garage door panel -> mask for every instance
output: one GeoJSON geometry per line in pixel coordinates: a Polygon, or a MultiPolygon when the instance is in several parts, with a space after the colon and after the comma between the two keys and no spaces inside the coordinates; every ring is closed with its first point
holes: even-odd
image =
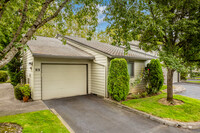
{"type": "Polygon", "coordinates": [[[46,65],[46,64],[42,66],[42,99],[49,99],[65,97],[80,95],[85,95],[87,92],[87,84],[86,86],[87,81],[86,77],[87,77],[86,69],[86,65],[46,65]]]}

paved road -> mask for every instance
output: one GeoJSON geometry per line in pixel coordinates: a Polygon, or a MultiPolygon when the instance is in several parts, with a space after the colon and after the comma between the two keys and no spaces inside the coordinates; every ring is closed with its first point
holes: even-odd
{"type": "Polygon", "coordinates": [[[101,98],[95,96],[89,95],[87,96],[82,96],[67,98],[48,100],[44,101],[45,104],[50,108],[54,108],[69,125],[76,133],[183,133],[200,132],[200,130],[196,130],[194,131],[166,126],[139,115],[132,112],[130,112],[120,108],[113,104],[107,102],[101,98]]]}
{"type": "Polygon", "coordinates": [[[178,93],[178,94],[190,97],[198,99],[200,99],[200,84],[185,83],[177,83],[174,85],[180,85],[184,87],[185,89],[186,87],[186,90],[180,93],[178,93]]]}
{"type": "MultiPolygon", "coordinates": [[[[187,81],[200,81],[200,79],[187,79],[187,81]]],[[[200,78],[200,77],[196,77],[196,78],[200,78]]]]}
{"type": "Polygon", "coordinates": [[[48,108],[41,100],[24,103],[23,101],[16,100],[14,96],[14,91],[13,86],[9,83],[2,83],[4,84],[0,84],[0,116],[11,115],[22,113],[32,112],[35,111],[48,109],[48,108]]]}

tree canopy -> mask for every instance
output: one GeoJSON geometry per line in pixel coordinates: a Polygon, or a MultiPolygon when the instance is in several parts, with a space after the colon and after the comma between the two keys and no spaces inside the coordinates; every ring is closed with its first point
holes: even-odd
{"type": "Polygon", "coordinates": [[[85,36],[90,39],[98,23],[98,17],[97,19],[98,10],[97,5],[104,3],[102,0],[39,0],[41,1],[33,0],[1,0],[0,7],[0,67],[1,68],[11,61],[11,60],[18,52],[18,51],[23,49],[26,45],[27,41],[31,39],[35,35],[44,35],[46,32],[48,36],[53,36],[58,33],[65,35],[69,33],[72,26],[76,26],[78,31],[85,31],[85,27],[87,26],[86,34],[85,36]],[[39,29],[42,28],[42,30],[39,29]]]}
{"type": "Polygon", "coordinates": [[[139,40],[141,48],[146,51],[158,51],[160,59],[164,63],[168,70],[168,98],[169,102],[173,98],[172,91],[172,80],[174,71],[182,71],[185,65],[189,63],[200,61],[200,44],[199,40],[200,30],[200,11],[200,0],[148,0],[133,1],[129,0],[111,0],[106,12],[107,14],[106,20],[110,23],[108,30],[113,30],[115,34],[110,34],[113,40],[113,44],[118,45],[125,45],[127,49],[130,49],[129,42],[133,40],[139,40]]]}

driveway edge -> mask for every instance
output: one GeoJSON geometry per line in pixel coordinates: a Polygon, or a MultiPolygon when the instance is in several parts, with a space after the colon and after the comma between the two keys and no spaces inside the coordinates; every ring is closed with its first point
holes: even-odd
{"type": "Polygon", "coordinates": [[[50,109],[59,119],[62,123],[68,130],[70,133],[75,133],[73,130],[61,116],[57,113],[55,109],[51,108],[50,109]]]}
{"type": "Polygon", "coordinates": [[[165,125],[176,127],[181,127],[187,129],[199,129],[200,127],[200,122],[184,122],[172,121],[168,120],[155,116],[152,115],[138,110],[131,108],[120,103],[107,98],[104,98],[106,102],[107,101],[113,104],[114,104],[123,109],[127,109],[125,110],[136,113],[150,119],[158,122],[165,125]]]}

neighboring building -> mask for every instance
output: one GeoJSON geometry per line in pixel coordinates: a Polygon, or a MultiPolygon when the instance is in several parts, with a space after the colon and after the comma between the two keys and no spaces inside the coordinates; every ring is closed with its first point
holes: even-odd
{"type": "MultiPolygon", "coordinates": [[[[140,52],[144,52],[142,53],[146,54],[144,53],[152,55],[156,57],[158,57],[158,52],[157,51],[147,52],[146,52],[139,48],[139,41],[133,41],[129,43],[131,44],[130,45],[131,49],[136,50],[140,52]]],[[[181,82],[180,81],[180,75],[176,70],[173,75],[173,83],[181,82]]],[[[167,84],[167,69],[163,67],[162,69],[163,71],[164,80],[164,84],[167,84]]],[[[149,60],[148,64],[150,62],[149,60]]]]}
{"type": "MultiPolygon", "coordinates": [[[[148,61],[157,57],[146,53],[139,50],[132,49],[128,51],[128,52],[125,56],[123,48],[95,41],[88,41],[84,38],[72,37],[67,36],[63,38],[60,36],[58,39],[45,37],[39,37],[35,40],[31,40],[27,43],[29,48],[24,55],[24,63],[25,77],[26,83],[30,84],[32,95],[33,100],[44,99],[42,100],[57,98],[73,96],[91,94],[95,94],[100,96],[107,97],[108,96],[107,89],[107,81],[109,65],[111,59],[116,58],[123,58],[127,59],[129,72],[132,82],[144,69],[148,61]],[[66,45],[62,45],[64,44],[59,39],[66,39],[66,45]]],[[[144,81],[134,88],[130,88],[130,92],[132,93],[144,90],[145,86],[144,81]]]]}

